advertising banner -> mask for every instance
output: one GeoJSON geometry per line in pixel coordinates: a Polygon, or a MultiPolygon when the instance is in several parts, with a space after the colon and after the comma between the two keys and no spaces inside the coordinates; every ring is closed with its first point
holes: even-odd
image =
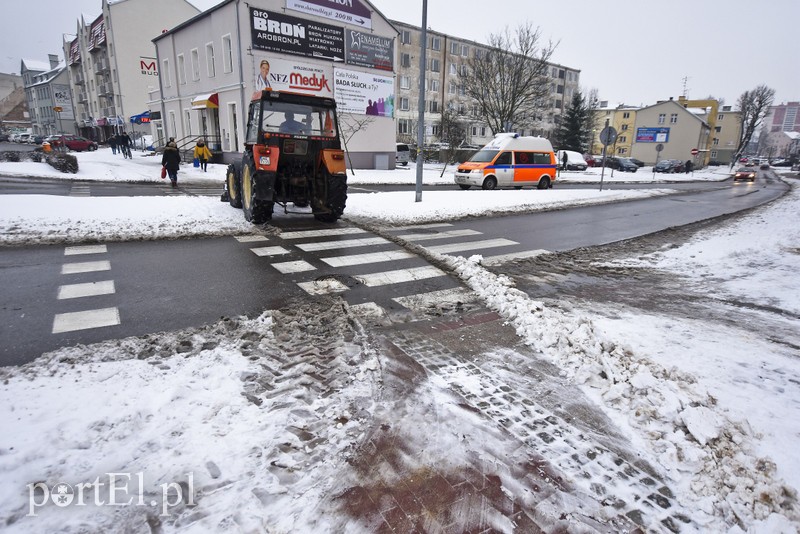
{"type": "Polygon", "coordinates": [[[369,29],[372,27],[371,20],[371,10],[358,0],[287,0],[286,5],[287,9],[298,11],[308,15],[313,15],[369,29]]]}
{"type": "Polygon", "coordinates": [[[331,64],[319,65],[314,65],[290,60],[282,59],[264,54],[254,54],[256,71],[255,84],[255,91],[267,89],[278,91],[289,91],[317,96],[334,97],[333,84],[333,69],[331,64]]]}
{"type": "Polygon", "coordinates": [[[70,93],[69,85],[63,84],[52,84],[53,98],[54,106],[61,107],[60,117],[63,119],[73,119],[74,115],[70,93]]]}
{"type": "Polygon", "coordinates": [[[352,65],[382,70],[393,71],[394,45],[393,39],[362,32],[358,30],[347,30],[346,47],[346,63],[352,65]]]}
{"type": "Polygon", "coordinates": [[[660,127],[656,128],[637,128],[636,139],[636,143],[664,143],[668,142],[670,128],[666,127],[660,127]]]}
{"type": "Polygon", "coordinates": [[[389,117],[393,117],[394,105],[394,78],[337,68],[334,71],[334,94],[339,112],[389,117]]]}
{"type": "Polygon", "coordinates": [[[332,26],[269,11],[257,9],[250,7],[252,45],[254,49],[338,61],[344,61],[344,28],[332,26]]]}

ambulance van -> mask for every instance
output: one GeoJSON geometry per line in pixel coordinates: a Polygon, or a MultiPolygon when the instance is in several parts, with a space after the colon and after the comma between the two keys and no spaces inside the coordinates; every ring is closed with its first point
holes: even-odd
{"type": "Polygon", "coordinates": [[[515,133],[498,133],[493,140],[479,151],[467,162],[460,164],[454,176],[455,181],[461,189],[470,189],[473,185],[489,191],[501,187],[513,187],[519,189],[525,186],[535,186],[539,189],[551,188],[556,175],[557,161],[551,143],[547,139],[539,137],[522,137],[515,133]]]}

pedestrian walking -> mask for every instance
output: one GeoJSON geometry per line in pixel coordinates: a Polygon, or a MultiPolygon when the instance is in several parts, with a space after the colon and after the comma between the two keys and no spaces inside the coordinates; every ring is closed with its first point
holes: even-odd
{"type": "Polygon", "coordinates": [[[198,140],[198,141],[194,150],[194,158],[197,158],[199,160],[200,166],[204,172],[207,172],[207,165],[212,156],[208,148],[202,140],[198,140]]]}
{"type": "Polygon", "coordinates": [[[693,164],[692,160],[687,160],[685,164],[685,173],[688,174],[692,172],[693,170],[693,164]]]}
{"type": "Polygon", "coordinates": [[[166,168],[169,177],[173,188],[177,186],[178,172],[180,165],[180,161],[181,157],[175,142],[169,141],[165,147],[161,162],[162,166],[166,168]]]}
{"type": "Polygon", "coordinates": [[[132,155],[131,148],[133,144],[132,140],[126,131],[122,131],[121,137],[123,142],[123,149],[127,158],[132,159],[132,155]]]}
{"type": "Polygon", "coordinates": [[[108,138],[107,142],[112,151],[112,155],[116,155],[117,151],[117,142],[116,137],[117,136],[113,135],[108,138]]]}

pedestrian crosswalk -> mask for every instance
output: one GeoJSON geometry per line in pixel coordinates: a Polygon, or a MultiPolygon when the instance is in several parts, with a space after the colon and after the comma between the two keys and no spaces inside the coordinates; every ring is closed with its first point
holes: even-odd
{"type": "Polygon", "coordinates": [[[111,261],[96,258],[108,252],[106,245],[66,246],[63,256],[85,261],[70,261],[61,265],[61,275],[67,277],[68,283],[59,286],[57,300],[71,303],[72,307],[78,306],[79,310],[56,313],[53,318],[52,333],[59,334],[111,326],[120,324],[120,315],[117,307],[93,307],[91,303],[95,302],[98,297],[115,294],[116,290],[114,281],[109,279],[107,272],[111,270],[111,261]],[[81,275],[103,279],[77,282],[75,277],[81,275]]]}
{"type": "MultiPolygon", "coordinates": [[[[179,179],[178,186],[177,188],[167,187],[163,190],[163,194],[169,196],[192,196],[215,197],[219,197],[223,191],[221,186],[208,187],[188,185],[182,185],[179,179]]],[[[169,180],[165,180],[168,187],[169,185],[169,180]]]]}
{"type": "Polygon", "coordinates": [[[81,184],[72,184],[70,190],[69,196],[76,197],[90,197],[90,186],[81,184]]]}
{"type": "Polygon", "coordinates": [[[235,236],[237,240],[281,275],[291,277],[292,283],[310,295],[338,294],[345,297],[353,309],[369,315],[383,315],[385,311],[382,306],[389,300],[391,305],[412,309],[422,307],[433,302],[465,301],[469,291],[460,286],[460,282],[441,269],[403,247],[401,243],[405,241],[430,252],[446,255],[459,254],[482,254],[484,265],[499,265],[509,261],[534,257],[547,252],[543,250],[525,250],[518,242],[503,238],[489,238],[478,230],[467,228],[454,228],[451,223],[432,223],[384,229],[383,236],[377,236],[357,227],[349,227],[285,231],[275,236],[235,236]]]}

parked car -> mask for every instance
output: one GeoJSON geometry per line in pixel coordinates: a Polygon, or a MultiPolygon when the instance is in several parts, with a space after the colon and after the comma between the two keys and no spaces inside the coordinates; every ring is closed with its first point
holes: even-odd
{"type": "Polygon", "coordinates": [[[596,163],[595,157],[590,154],[584,154],[583,157],[589,167],[594,167],[596,163]]]}
{"type": "Polygon", "coordinates": [[[734,182],[742,180],[748,180],[751,182],[755,182],[756,175],[756,171],[752,168],[745,167],[741,167],[734,173],[733,178],[734,182]]]}
{"type": "Polygon", "coordinates": [[[4,133],[0,133],[0,142],[5,142],[9,141],[10,137],[9,135],[4,133]]]}
{"type": "Polygon", "coordinates": [[[409,145],[401,143],[396,143],[396,165],[402,165],[407,166],[409,162],[410,158],[410,149],[409,145]]]}
{"type": "Polygon", "coordinates": [[[567,150],[559,150],[556,155],[558,168],[564,170],[564,157],[566,154],[566,170],[572,170],[585,171],[588,166],[582,155],[578,152],[567,150]]]}
{"type": "Polygon", "coordinates": [[[684,172],[684,162],[677,160],[670,159],[666,159],[658,162],[654,167],[654,172],[671,173],[684,172]]]}
{"type": "Polygon", "coordinates": [[[638,167],[640,168],[644,166],[644,162],[638,159],[634,158],[627,158],[638,167]]]}
{"type": "Polygon", "coordinates": [[[85,151],[83,150],[93,151],[97,150],[98,146],[96,142],[84,138],[79,136],[71,135],[54,135],[46,138],[51,147],[58,148],[65,146],[70,150],[79,151],[85,151]]]}
{"type": "Polygon", "coordinates": [[[30,139],[31,134],[27,133],[23,133],[21,134],[20,134],[17,140],[18,143],[28,143],[29,137],[30,139]]]}
{"type": "Polygon", "coordinates": [[[37,145],[41,145],[45,138],[45,136],[39,135],[34,135],[29,139],[29,143],[37,145]]]}
{"type": "Polygon", "coordinates": [[[609,162],[612,169],[616,169],[622,172],[636,172],[639,167],[628,158],[612,157],[609,162]]]}

